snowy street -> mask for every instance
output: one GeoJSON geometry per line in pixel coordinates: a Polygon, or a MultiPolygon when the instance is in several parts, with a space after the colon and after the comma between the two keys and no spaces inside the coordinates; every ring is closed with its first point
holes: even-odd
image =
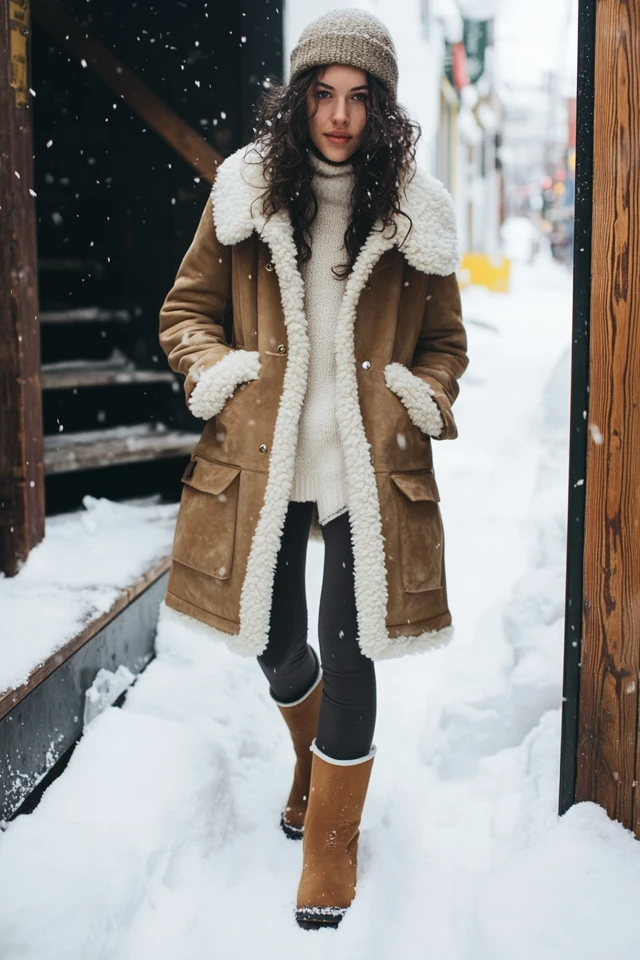
{"type": "MultiPolygon", "coordinates": [[[[51,786],[33,815],[17,817],[0,835],[0,955],[3,960],[288,960],[388,960],[396,955],[406,960],[598,960],[605,954],[628,960],[636,955],[640,846],[595,804],[577,805],[561,821],[557,818],[567,483],[571,274],[541,253],[533,266],[515,265],[511,294],[501,295],[470,287],[463,295],[471,361],[455,409],[460,438],[433,447],[445,526],[449,593],[456,638],[445,650],[378,663],[377,751],[362,826],[357,897],[339,929],[310,933],[296,927],[293,910],[301,863],[301,845],[286,839],[279,827],[279,813],[289,788],[294,759],[288,733],[257,664],[177,624],[168,608],[161,609],[156,658],[136,682],[121,709],[109,708],[89,724],[64,774],[51,786]]],[[[312,641],[320,586],[322,545],[314,542],[309,547],[308,576],[312,641]]]]}

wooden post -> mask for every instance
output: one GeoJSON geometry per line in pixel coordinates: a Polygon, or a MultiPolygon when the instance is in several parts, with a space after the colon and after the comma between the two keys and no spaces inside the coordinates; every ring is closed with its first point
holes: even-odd
{"type": "MultiPolygon", "coordinates": [[[[640,294],[640,6],[630,0],[599,0],[595,6],[592,228],[588,378],[589,398],[587,413],[584,537],[581,598],[582,627],[575,765],[575,801],[590,800],[601,804],[611,816],[640,835],[639,673],[640,669],[640,294]]],[[[569,558],[576,553],[569,514],[569,558]]],[[[563,739],[564,767],[572,744],[563,739]]],[[[594,0],[582,0],[584,8],[594,0]]]]}
{"type": "Polygon", "coordinates": [[[14,575],[32,547],[44,537],[44,489],[42,419],[40,380],[40,341],[38,313],[36,226],[33,184],[32,140],[28,61],[29,45],[29,0],[0,0],[0,569],[8,575],[14,575]]]}

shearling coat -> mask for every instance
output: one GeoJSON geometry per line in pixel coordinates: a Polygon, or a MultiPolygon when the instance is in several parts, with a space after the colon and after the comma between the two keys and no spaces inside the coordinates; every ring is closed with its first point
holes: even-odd
{"type": "MultiPolygon", "coordinates": [[[[237,653],[258,656],[267,645],[274,573],[293,477],[298,424],[307,385],[309,349],[303,287],[289,215],[284,209],[266,220],[259,197],[264,185],[261,163],[254,144],[231,155],[221,164],[196,233],[160,313],[160,341],[173,370],[183,374],[189,409],[207,421],[185,472],[165,602],[171,609],[205,624],[237,653]]],[[[373,661],[439,646],[452,636],[446,590],[443,532],[430,438],[450,439],[458,435],[451,410],[468,359],[455,271],[458,264],[454,212],[450,196],[440,182],[419,170],[403,187],[402,209],[410,217],[396,217],[397,232],[373,228],[348,279],[337,322],[335,349],[337,368],[336,409],[347,477],[360,647],[373,661]]]]}

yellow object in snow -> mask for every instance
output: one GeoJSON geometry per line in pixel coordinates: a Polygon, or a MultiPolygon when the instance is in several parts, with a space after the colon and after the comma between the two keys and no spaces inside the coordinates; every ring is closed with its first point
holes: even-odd
{"type": "Polygon", "coordinates": [[[461,265],[458,271],[458,277],[459,285],[464,288],[470,285],[482,286],[493,292],[509,293],[511,260],[500,255],[492,255],[476,253],[465,253],[462,258],[461,265]]]}

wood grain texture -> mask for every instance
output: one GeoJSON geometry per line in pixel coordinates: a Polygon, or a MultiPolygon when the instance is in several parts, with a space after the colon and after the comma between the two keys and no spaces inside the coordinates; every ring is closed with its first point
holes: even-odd
{"type": "Polygon", "coordinates": [[[640,834],[636,783],[638,779],[638,681],[640,666],[640,144],[640,6],[636,0],[599,0],[596,18],[594,149],[589,432],[586,486],[583,635],[576,800],[593,800],[605,807],[609,815],[640,834]]]}
{"type": "MultiPolygon", "coordinates": [[[[11,39],[17,37],[16,18],[20,12],[20,31],[28,31],[28,5],[0,0],[0,570],[9,575],[15,574],[33,546],[44,537],[44,488],[42,423],[40,377],[40,337],[38,316],[37,258],[32,153],[31,108],[24,104],[23,87],[12,83],[12,54],[11,39]]],[[[21,58],[28,46],[22,42],[18,52],[21,58]]]]}

